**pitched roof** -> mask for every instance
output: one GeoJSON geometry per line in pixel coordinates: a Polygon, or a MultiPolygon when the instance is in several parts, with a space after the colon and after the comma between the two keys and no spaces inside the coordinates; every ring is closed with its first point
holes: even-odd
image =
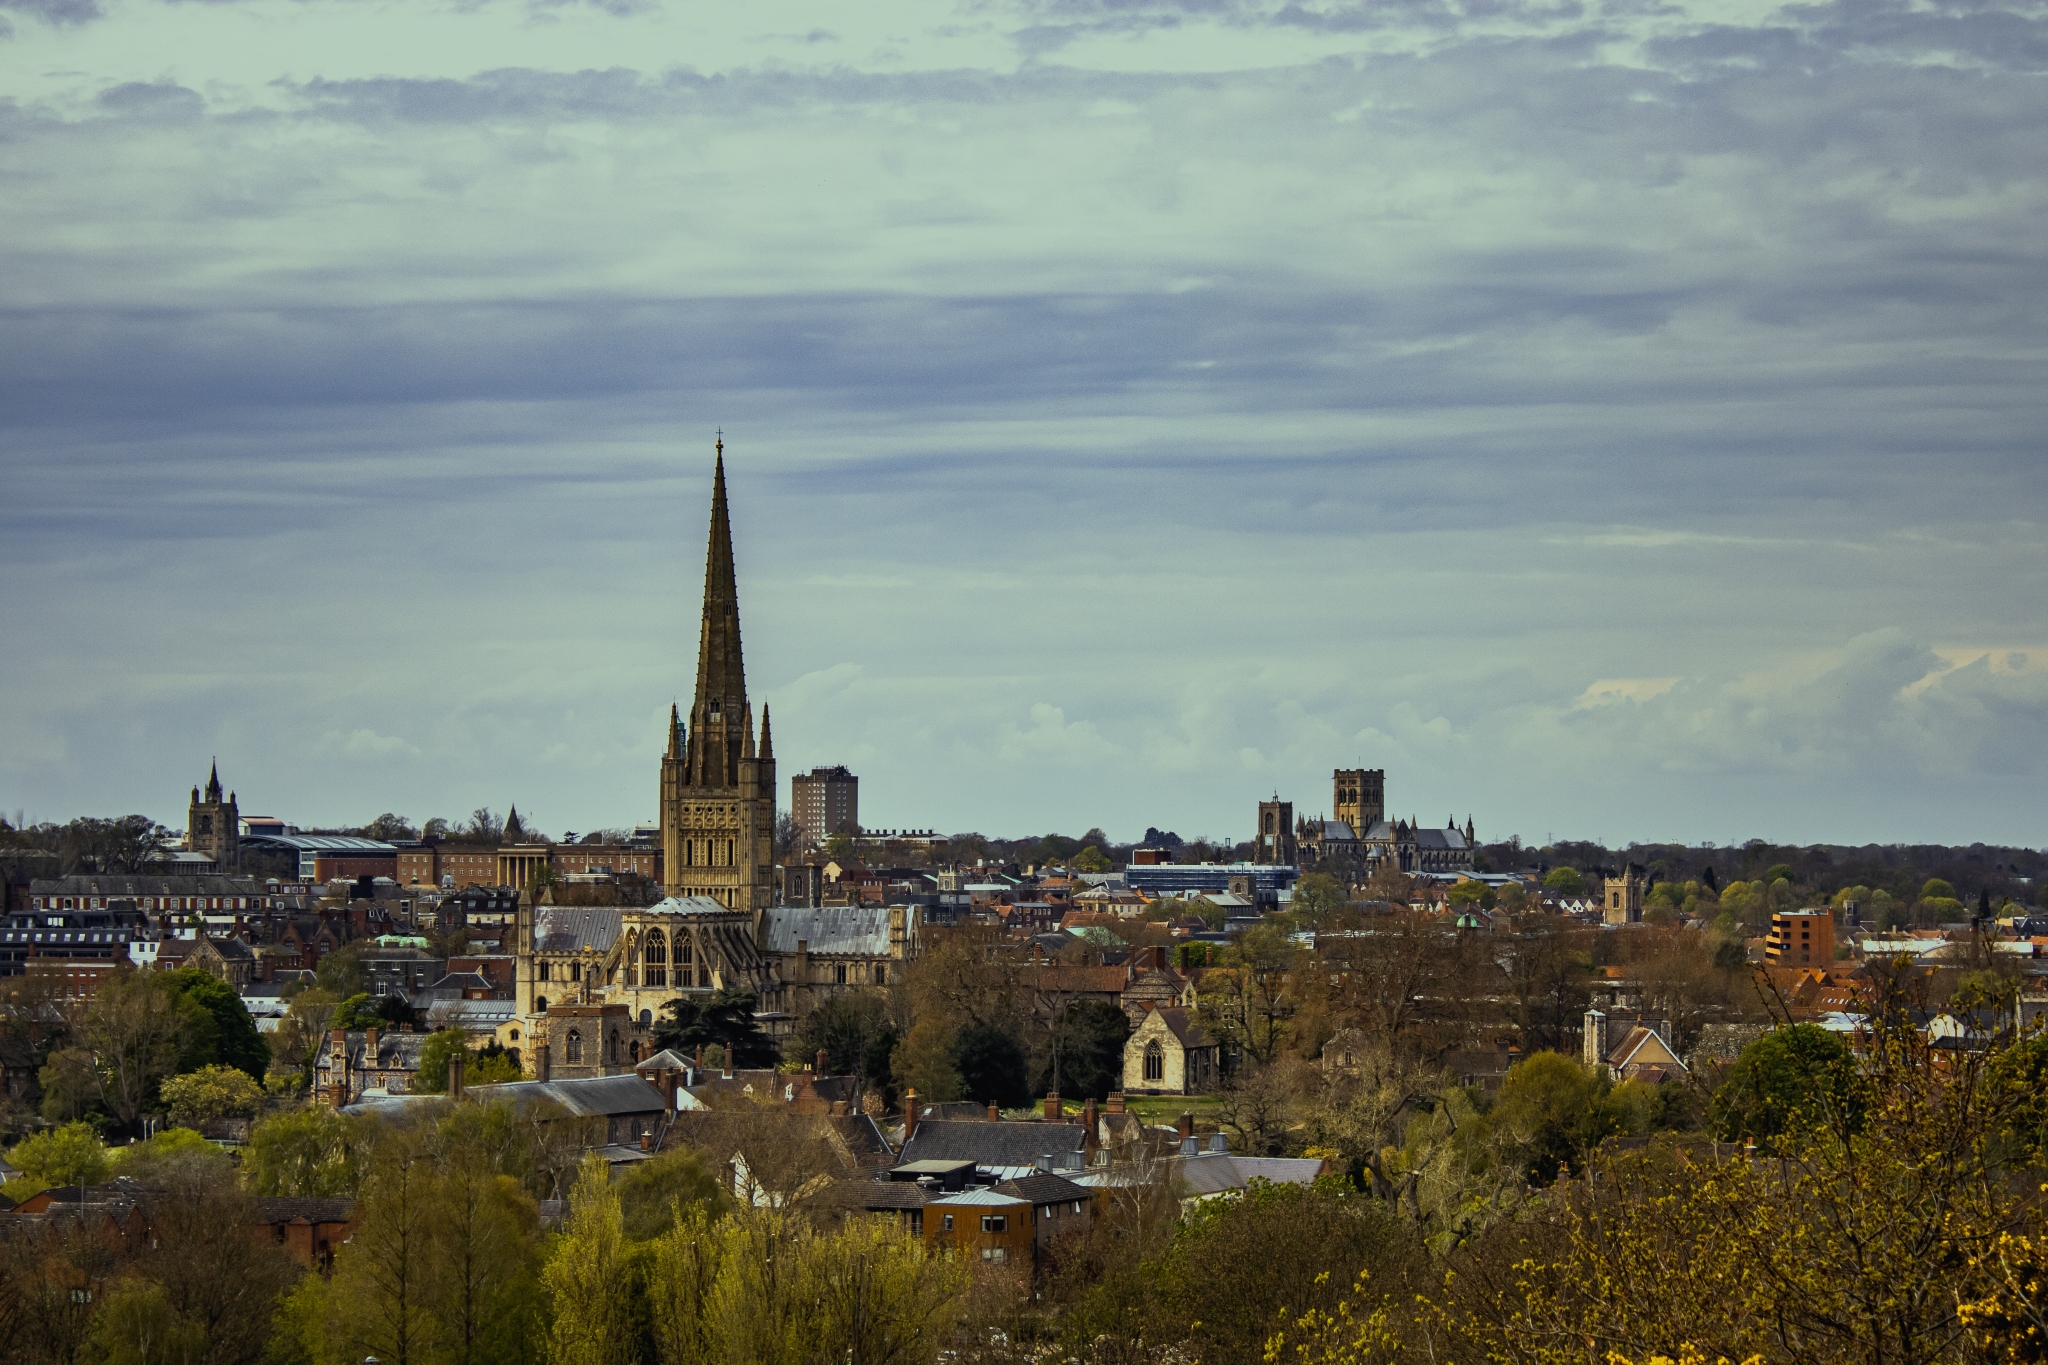
{"type": "Polygon", "coordinates": [[[1039,966],[1030,972],[1026,979],[1035,991],[1114,995],[1120,994],[1129,980],[1126,968],[1118,966],[1073,966],[1061,964],[1039,966]]]}
{"type": "Polygon", "coordinates": [[[259,1197],[254,1201],[259,1221],[272,1225],[292,1222],[302,1219],[310,1223],[337,1223],[351,1221],[356,1201],[347,1198],[287,1197],[259,1197]]]}
{"type": "Polygon", "coordinates": [[[562,1106],[572,1116],[581,1117],[655,1113],[665,1109],[663,1093],[637,1074],[541,1081],[526,1081],[469,1087],[469,1094],[484,1100],[507,1097],[517,1106],[548,1099],[562,1106]]]}
{"type": "Polygon", "coordinates": [[[764,945],[769,952],[794,954],[801,940],[809,953],[825,955],[888,956],[890,949],[890,917],[887,907],[862,905],[811,908],[779,907],[766,911],[764,945]]]}
{"type": "Polygon", "coordinates": [[[1036,1206],[1089,1198],[1089,1190],[1059,1175],[1041,1172],[1004,1181],[994,1187],[997,1192],[1016,1196],[1027,1200],[1036,1206]]]}
{"type": "Polygon", "coordinates": [[[927,1160],[973,1160],[979,1165],[1029,1167],[1040,1157],[1085,1149],[1087,1132],[1082,1124],[1003,1121],[930,1120],[920,1123],[901,1151],[900,1162],[927,1160]]]}
{"type": "Polygon", "coordinates": [[[622,911],[616,907],[549,906],[537,906],[534,911],[533,935],[535,951],[549,953],[579,952],[589,948],[601,953],[609,951],[621,932],[623,920],[622,911]]]}
{"type": "Polygon", "coordinates": [[[1178,1007],[1163,1007],[1152,1011],[1172,1034],[1183,1048],[1199,1048],[1213,1046],[1214,1041],[1188,1010],[1178,1007]]]}

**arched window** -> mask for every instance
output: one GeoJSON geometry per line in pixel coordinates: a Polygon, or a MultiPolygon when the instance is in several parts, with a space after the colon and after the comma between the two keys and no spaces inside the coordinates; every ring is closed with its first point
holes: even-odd
{"type": "Polygon", "coordinates": [[[887,981],[887,968],[885,964],[875,964],[873,971],[873,979],[875,985],[884,985],[887,981]]]}
{"type": "Polygon", "coordinates": [[[643,984],[650,987],[665,987],[667,983],[667,956],[665,935],[659,930],[653,930],[648,934],[643,951],[643,984]]]}
{"type": "Polygon", "coordinates": [[[1143,1060],[1143,1076],[1147,1082],[1164,1080],[1164,1051],[1156,1040],[1147,1044],[1143,1060]]]}
{"type": "Polygon", "coordinates": [[[573,1064],[582,1062],[582,1039],[579,1030],[572,1029],[567,1032],[565,1043],[565,1061],[573,1064]]]}
{"type": "MultiPolygon", "coordinates": [[[[689,939],[679,939],[676,945],[675,962],[680,967],[689,966],[693,961],[693,945],[689,939]]],[[[679,973],[679,984],[687,984],[687,973],[679,973]]]]}
{"type": "Polygon", "coordinates": [[[548,1008],[548,1000],[544,997],[537,997],[535,1003],[536,1013],[545,1014],[548,1008]]]}

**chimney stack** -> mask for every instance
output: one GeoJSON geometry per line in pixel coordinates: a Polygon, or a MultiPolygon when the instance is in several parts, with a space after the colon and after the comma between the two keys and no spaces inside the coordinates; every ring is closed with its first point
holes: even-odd
{"type": "Polygon", "coordinates": [[[1113,1093],[1108,1097],[1107,1112],[1112,1115],[1121,1115],[1125,1113],[1125,1096],[1121,1093],[1113,1093]]]}
{"type": "Polygon", "coordinates": [[[1192,1138],[1194,1134],[1194,1117],[1191,1111],[1183,1111],[1179,1114],[1178,1125],[1178,1134],[1183,1140],[1192,1138]]]}
{"type": "Polygon", "coordinates": [[[821,1048],[816,1052],[815,1074],[821,1077],[827,1074],[828,1060],[827,1050],[821,1048]]]}
{"type": "Polygon", "coordinates": [[[661,1086],[664,1096],[664,1111],[671,1119],[677,1111],[677,1093],[678,1073],[673,1070],[666,1070],[661,1073],[661,1086]]]}
{"type": "Polygon", "coordinates": [[[535,1079],[540,1082],[548,1082],[551,1078],[551,1051],[549,1043],[543,1042],[535,1047],[535,1079]]]}
{"type": "Polygon", "coordinates": [[[460,1048],[448,1058],[447,1091],[448,1098],[453,1102],[461,1102],[465,1095],[466,1073],[466,1050],[460,1048]]]}
{"type": "Polygon", "coordinates": [[[378,1028],[373,1027],[366,1030],[365,1058],[365,1070],[377,1070],[379,1057],[379,1040],[380,1032],[378,1028]]]}
{"type": "Polygon", "coordinates": [[[1056,1090],[1047,1094],[1044,1103],[1044,1118],[1046,1122],[1059,1122],[1062,1116],[1060,1096],[1056,1090]]]}
{"type": "Polygon", "coordinates": [[[918,1125],[918,1107],[916,1090],[910,1089],[905,1092],[904,1103],[904,1141],[906,1148],[918,1125]]]}
{"type": "Polygon", "coordinates": [[[997,1105],[992,1100],[987,1107],[987,1111],[986,1118],[988,1122],[996,1122],[999,1118],[999,1113],[997,1105]]]}

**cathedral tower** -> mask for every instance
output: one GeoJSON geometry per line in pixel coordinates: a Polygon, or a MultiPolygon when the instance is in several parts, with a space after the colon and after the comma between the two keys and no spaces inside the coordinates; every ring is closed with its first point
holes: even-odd
{"type": "Polygon", "coordinates": [[[1384,770],[1361,770],[1334,770],[1332,818],[1347,824],[1356,838],[1364,838],[1373,826],[1384,819],[1384,770]]]}
{"type": "Polygon", "coordinates": [[[187,847],[191,852],[204,853],[213,859],[217,871],[224,873],[234,870],[239,864],[239,821],[237,801],[232,792],[223,798],[216,762],[212,767],[203,797],[199,788],[193,788],[188,812],[187,847]]]}
{"type": "Polygon", "coordinates": [[[758,745],[745,685],[735,568],[720,439],[717,443],[695,693],[687,723],[673,707],[666,753],[662,762],[660,798],[665,889],[669,895],[709,896],[735,911],[758,915],[772,903],[773,824],[777,789],[768,714],[764,705],[758,745]]]}

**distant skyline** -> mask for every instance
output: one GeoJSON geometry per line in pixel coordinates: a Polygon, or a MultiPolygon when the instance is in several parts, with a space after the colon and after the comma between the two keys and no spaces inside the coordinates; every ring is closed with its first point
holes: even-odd
{"type": "Polygon", "coordinates": [[[2048,844],[2048,237],[2048,16],[2032,7],[1898,0],[1582,5],[1104,0],[848,5],[539,0],[0,0],[0,583],[0,809],[44,820],[138,811],[174,824],[213,754],[245,810],[313,826],[519,807],[552,833],[652,820],[667,707],[691,692],[714,429],[725,428],[750,692],[772,704],[783,777],[839,762],[859,773],[864,821],[953,831],[1247,837],[1262,796],[1324,814],[1333,766],[1385,767],[1390,810],[1431,824],[1472,815],[1480,837],[2048,844]]]}

